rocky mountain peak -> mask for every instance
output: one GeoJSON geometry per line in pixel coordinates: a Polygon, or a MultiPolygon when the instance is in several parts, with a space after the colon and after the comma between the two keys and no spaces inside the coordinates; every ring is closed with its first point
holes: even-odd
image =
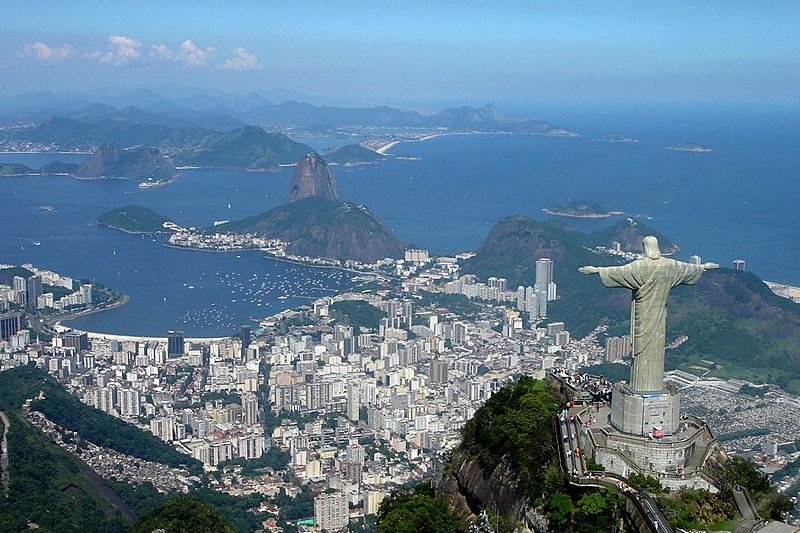
{"type": "Polygon", "coordinates": [[[311,197],[319,197],[334,200],[338,200],[338,192],[334,175],[324,160],[314,152],[305,155],[297,165],[290,184],[287,200],[293,202],[311,197]]]}

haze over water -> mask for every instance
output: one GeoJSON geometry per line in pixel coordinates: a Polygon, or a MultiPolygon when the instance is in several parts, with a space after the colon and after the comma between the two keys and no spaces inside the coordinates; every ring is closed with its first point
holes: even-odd
{"type": "MultiPolygon", "coordinates": [[[[334,167],[342,198],[365,204],[408,242],[444,253],[478,248],[494,223],[506,216],[518,213],[546,220],[541,208],[570,199],[585,199],[635,215],[679,244],[684,258],[693,253],[726,266],[735,258],[747,259],[747,267],[765,279],[800,285],[800,216],[798,212],[800,155],[800,115],[796,110],[728,108],[722,109],[686,109],[594,114],[554,110],[545,118],[582,133],[576,140],[504,135],[457,135],[399,144],[390,153],[420,160],[393,159],[377,165],[354,168],[334,167]],[[694,141],[713,148],[707,155],[664,150],[664,146],[694,141]],[[611,143],[594,140],[612,132],[640,138],[640,143],[611,143]]],[[[240,219],[283,203],[292,168],[261,174],[230,170],[186,170],[176,184],[150,191],[139,191],[132,182],[116,180],[80,181],[63,177],[7,178],[15,180],[6,197],[0,262],[20,264],[27,262],[71,276],[92,278],[132,297],[124,307],[75,320],[77,328],[122,334],[163,335],[167,329],[183,328],[188,335],[211,336],[231,334],[242,324],[353,285],[348,272],[292,265],[262,258],[256,253],[207,253],[171,249],[161,245],[162,239],[129,235],[93,225],[97,214],[122,205],[140,203],[183,224],[209,225],[216,219],[240,219]],[[42,204],[54,206],[54,212],[41,211],[42,204]]],[[[79,160],[83,155],[3,154],[0,160],[38,166],[49,159],[79,160]]],[[[568,221],[583,231],[594,230],[610,221],[568,221]]]]}

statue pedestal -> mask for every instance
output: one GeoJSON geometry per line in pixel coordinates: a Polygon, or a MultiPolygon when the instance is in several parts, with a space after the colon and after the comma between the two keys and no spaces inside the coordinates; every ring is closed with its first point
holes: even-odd
{"type": "Polygon", "coordinates": [[[610,422],[615,428],[624,433],[640,436],[647,436],[653,434],[655,428],[660,428],[664,436],[668,436],[678,431],[680,427],[680,398],[679,393],[666,389],[654,392],[641,392],[633,391],[626,383],[616,383],[613,389],[611,416],[610,422]]]}

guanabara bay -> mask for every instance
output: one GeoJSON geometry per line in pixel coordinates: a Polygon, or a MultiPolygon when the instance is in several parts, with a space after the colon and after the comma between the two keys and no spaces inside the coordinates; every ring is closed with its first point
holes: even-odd
{"type": "Polygon", "coordinates": [[[767,533],[800,533],[800,141],[799,3],[593,2],[238,2],[7,2],[0,48],[0,464],[0,533],[767,533]]]}

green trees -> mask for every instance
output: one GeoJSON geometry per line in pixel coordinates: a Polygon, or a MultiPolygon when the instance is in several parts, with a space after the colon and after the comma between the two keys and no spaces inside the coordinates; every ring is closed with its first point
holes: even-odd
{"type": "Polygon", "coordinates": [[[228,522],[223,518],[215,508],[196,498],[188,496],[177,496],[167,500],[161,505],[145,516],[132,533],[149,533],[158,529],[174,533],[237,533],[228,522]]]}
{"type": "Polygon", "coordinates": [[[552,528],[557,531],[566,531],[572,519],[572,515],[574,510],[572,500],[569,495],[561,492],[550,494],[544,505],[545,516],[550,520],[552,528]]]}
{"type": "Polygon", "coordinates": [[[514,384],[504,388],[494,394],[464,427],[462,448],[472,455],[478,456],[482,464],[491,470],[503,461],[507,461],[516,474],[523,492],[534,503],[540,502],[544,492],[547,466],[555,459],[556,449],[551,427],[553,418],[558,408],[558,403],[553,392],[547,388],[546,382],[523,377],[514,384]]]}
{"type": "Polygon", "coordinates": [[[436,496],[430,484],[420,484],[412,491],[397,491],[382,502],[378,512],[378,522],[377,533],[456,533],[462,530],[460,522],[443,499],[436,496]]]}

